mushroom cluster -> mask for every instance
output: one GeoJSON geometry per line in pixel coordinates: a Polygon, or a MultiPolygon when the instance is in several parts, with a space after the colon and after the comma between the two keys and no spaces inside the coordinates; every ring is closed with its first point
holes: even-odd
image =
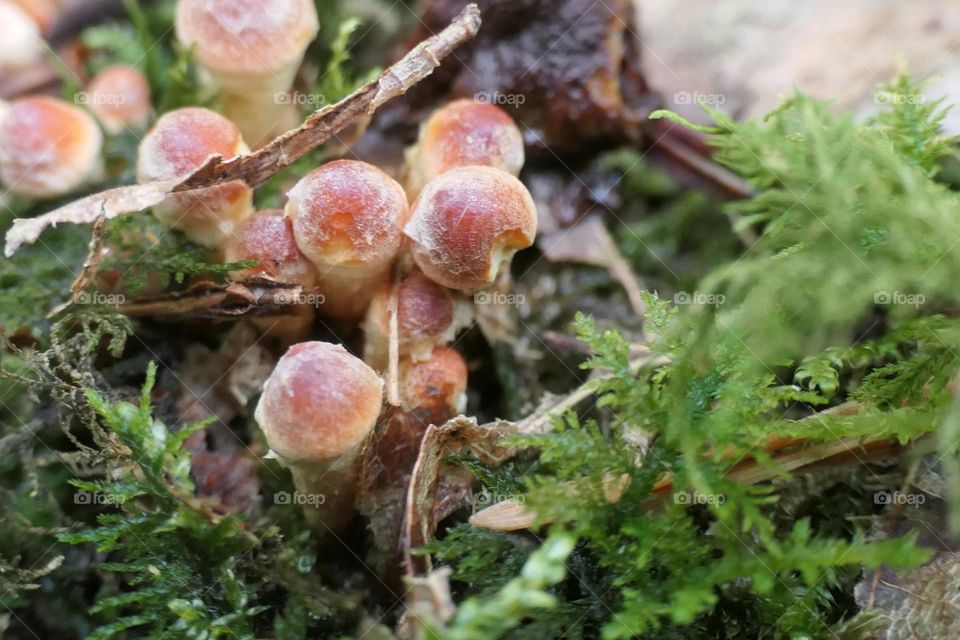
{"type": "Polygon", "coordinates": [[[362,326],[364,337],[363,360],[338,345],[303,341],[289,348],[267,381],[255,416],[274,454],[292,470],[298,490],[324,499],[305,500],[308,521],[320,532],[337,531],[354,516],[353,494],[360,477],[361,452],[365,447],[372,466],[384,471],[369,481],[368,491],[389,491],[410,476],[422,434],[430,424],[439,424],[463,410],[468,368],[461,355],[449,346],[471,317],[471,295],[494,286],[508,269],[514,253],[533,244],[537,227],[536,205],[518,177],[525,152],[518,127],[498,106],[460,100],[438,109],[423,126],[418,142],[408,153],[402,185],[370,163],[337,159],[310,172],[290,190],[284,211],[256,212],[239,225],[225,244],[226,260],[258,260],[244,275],[260,275],[300,286],[323,302],[296,317],[296,339],[308,338],[313,312],[330,321],[362,326]],[[391,377],[397,391],[391,406],[381,411],[384,377],[391,377]]]}
{"type": "MultiPolygon", "coordinates": [[[[157,219],[241,270],[230,274],[235,280],[268,279],[302,292],[302,297],[282,306],[283,316],[250,318],[256,329],[288,349],[266,382],[255,416],[273,453],[292,470],[298,490],[324,497],[309,502],[308,518],[316,529],[336,531],[352,518],[362,448],[388,471],[370,482],[394,486],[410,473],[420,438],[429,424],[441,423],[463,409],[468,365],[450,345],[472,318],[471,296],[494,286],[508,270],[513,254],[533,244],[538,220],[533,199],[518,177],[525,159],[520,129],[499,106],[459,99],[440,108],[423,124],[417,143],[408,150],[404,168],[396,178],[370,163],[349,159],[333,160],[309,172],[289,188],[283,209],[256,211],[252,188],[241,180],[169,195],[152,210],[157,219]],[[351,353],[344,346],[316,341],[316,319],[340,330],[362,329],[365,344],[351,353]],[[385,387],[390,406],[383,410],[385,387]]],[[[154,121],[149,82],[138,69],[119,65],[101,70],[70,103],[55,97],[32,96],[0,104],[0,179],[9,191],[33,198],[59,198],[102,177],[103,136],[149,128],[138,147],[136,173],[139,183],[184,179],[214,156],[234,159],[298,125],[298,111],[288,96],[305,53],[320,28],[313,0],[178,0],[175,32],[182,47],[193,49],[204,83],[216,97],[215,109],[196,106],[167,111],[154,121]]],[[[14,15],[0,31],[14,29],[19,49],[0,46],[0,68],[24,62],[17,55],[31,53],[43,27],[11,0],[0,0],[0,11],[14,15]]],[[[121,287],[115,274],[102,274],[102,286],[121,287]]]]}

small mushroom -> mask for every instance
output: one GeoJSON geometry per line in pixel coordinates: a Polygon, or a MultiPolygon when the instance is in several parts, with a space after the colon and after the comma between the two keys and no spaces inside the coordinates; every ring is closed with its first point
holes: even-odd
{"type": "Polygon", "coordinates": [[[524,144],[521,132],[509,115],[497,106],[465,99],[452,102],[437,110],[422,127],[417,144],[407,151],[407,165],[406,188],[411,198],[415,198],[430,180],[454,168],[477,165],[499,168],[514,176],[518,176],[523,166],[525,157],[524,144]]]}
{"type": "Polygon", "coordinates": [[[142,72],[135,68],[124,65],[114,65],[103,70],[90,82],[84,95],[86,104],[98,119],[108,133],[117,134],[128,128],[139,130],[146,126],[152,108],[150,87],[142,72]]]}
{"type": "Polygon", "coordinates": [[[24,68],[41,59],[44,45],[41,33],[41,27],[32,15],[16,3],[9,0],[0,0],[0,71],[7,72],[24,68]]]}
{"type": "Polygon", "coordinates": [[[315,315],[314,305],[323,302],[318,298],[314,300],[310,299],[317,282],[317,276],[315,268],[300,251],[296,244],[291,223],[280,210],[267,210],[254,213],[237,225],[235,232],[228,238],[224,246],[225,261],[230,263],[255,260],[259,263],[231,275],[236,278],[264,277],[283,283],[301,285],[305,293],[304,299],[291,306],[287,315],[255,317],[250,320],[263,333],[275,337],[288,344],[302,340],[307,336],[315,315]]]}
{"type": "Polygon", "coordinates": [[[9,191],[32,198],[49,199],[66,195],[98,177],[102,169],[102,133],[95,121],[86,111],[59,99],[45,96],[33,96],[13,101],[0,126],[0,178],[9,191]]]}
{"type": "Polygon", "coordinates": [[[413,205],[411,215],[404,232],[411,242],[411,253],[415,262],[426,276],[446,287],[467,292],[475,292],[489,287],[509,264],[515,252],[533,245],[537,228],[537,214],[534,202],[526,187],[515,177],[500,169],[480,166],[471,166],[448,171],[429,182],[413,205]]]}
{"type": "Polygon", "coordinates": [[[396,293],[399,357],[419,361],[429,357],[434,346],[450,343],[460,325],[457,311],[458,307],[450,291],[427,278],[417,270],[413,270],[398,283],[384,286],[375,294],[369,306],[364,324],[365,339],[364,360],[377,370],[387,369],[389,354],[391,298],[396,293]]]}
{"type": "Polygon", "coordinates": [[[367,163],[349,160],[339,160],[323,165],[300,180],[289,193],[285,213],[292,220],[295,237],[300,249],[317,268],[319,279],[318,289],[325,299],[321,314],[340,319],[361,319],[375,291],[386,282],[400,249],[402,236],[401,227],[408,213],[407,199],[400,185],[381,170],[367,163]]]}
{"type": "Polygon", "coordinates": [[[342,531],[354,517],[354,496],[359,481],[361,449],[373,430],[382,407],[383,381],[371,368],[340,346],[322,342],[304,342],[291,347],[280,360],[265,385],[254,415],[270,447],[283,464],[290,468],[297,491],[304,496],[295,502],[304,503],[307,522],[320,533],[342,531]]]}
{"type": "Polygon", "coordinates": [[[204,72],[206,83],[219,92],[220,104],[224,114],[238,124],[247,140],[256,148],[300,123],[297,111],[288,94],[307,47],[319,31],[319,25],[314,0],[180,0],[176,14],[176,30],[179,41],[186,47],[195,47],[197,62],[204,72]]]}
{"type": "MultiPolygon", "coordinates": [[[[169,112],[159,119],[141,142],[139,147],[137,173],[139,182],[184,178],[200,166],[211,156],[217,154],[227,159],[249,151],[238,128],[229,120],[219,114],[203,108],[185,108],[169,112]]],[[[191,191],[172,194],[153,210],[158,219],[166,225],[184,231],[190,240],[208,247],[218,247],[232,234],[237,223],[252,213],[252,189],[242,181],[234,181],[220,185],[191,191]]]]}

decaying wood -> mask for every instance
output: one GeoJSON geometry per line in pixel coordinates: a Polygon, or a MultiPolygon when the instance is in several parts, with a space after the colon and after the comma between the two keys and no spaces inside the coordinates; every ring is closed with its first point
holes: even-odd
{"type": "Polygon", "coordinates": [[[171,193],[195,190],[241,179],[254,188],[355,122],[370,116],[386,102],[405,93],[409,88],[432,73],[444,58],[451,54],[456,48],[476,35],[481,23],[479,9],[472,3],[460,13],[447,28],[418,45],[398,62],[386,70],[378,80],[368,83],[343,100],[315,112],[300,127],[281,136],[256,152],[226,160],[214,155],[185,179],[147,183],[110,190],[84,198],[36,218],[16,220],[6,236],[5,254],[9,257],[22,245],[34,242],[46,228],[63,223],[90,223],[102,216],[108,220],[124,214],[142,210],[160,203],[171,193]]]}

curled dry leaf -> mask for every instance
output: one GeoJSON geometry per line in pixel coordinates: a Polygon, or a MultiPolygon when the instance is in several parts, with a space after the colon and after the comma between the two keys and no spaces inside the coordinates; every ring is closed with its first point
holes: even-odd
{"type": "Polygon", "coordinates": [[[427,543],[432,537],[439,521],[466,504],[472,494],[472,476],[462,468],[445,465],[443,459],[454,454],[469,452],[484,463],[499,465],[511,455],[511,450],[501,444],[502,438],[514,431],[511,424],[501,421],[479,426],[475,419],[460,415],[441,426],[430,426],[424,435],[413,471],[406,498],[406,510],[401,544],[405,571],[408,576],[422,575],[433,567],[429,556],[413,556],[410,551],[427,543]]]}
{"type": "Polygon", "coordinates": [[[315,112],[298,128],[283,135],[254,153],[230,159],[213,156],[189,176],[181,180],[153,182],[110,190],[84,198],[36,218],[16,220],[6,236],[5,254],[9,257],[22,245],[34,242],[46,228],[63,223],[88,224],[102,216],[108,220],[123,214],[145,209],[160,203],[171,193],[195,190],[240,179],[255,188],[284,168],[349,126],[372,115],[384,103],[403,94],[412,86],[432,73],[458,46],[474,37],[480,26],[480,12],[476,5],[470,4],[457,15],[445,29],[420,43],[399,61],[387,69],[378,80],[365,85],[343,100],[315,112]]]}

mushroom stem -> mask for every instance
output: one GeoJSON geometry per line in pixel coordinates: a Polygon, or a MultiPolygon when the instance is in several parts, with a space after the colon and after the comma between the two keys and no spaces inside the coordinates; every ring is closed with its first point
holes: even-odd
{"type": "Polygon", "coordinates": [[[205,83],[219,93],[221,111],[239,126],[245,137],[255,149],[299,123],[296,107],[286,98],[307,47],[317,34],[319,25],[313,0],[180,0],[176,17],[177,38],[186,46],[195,46],[197,58],[205,83]]]}

